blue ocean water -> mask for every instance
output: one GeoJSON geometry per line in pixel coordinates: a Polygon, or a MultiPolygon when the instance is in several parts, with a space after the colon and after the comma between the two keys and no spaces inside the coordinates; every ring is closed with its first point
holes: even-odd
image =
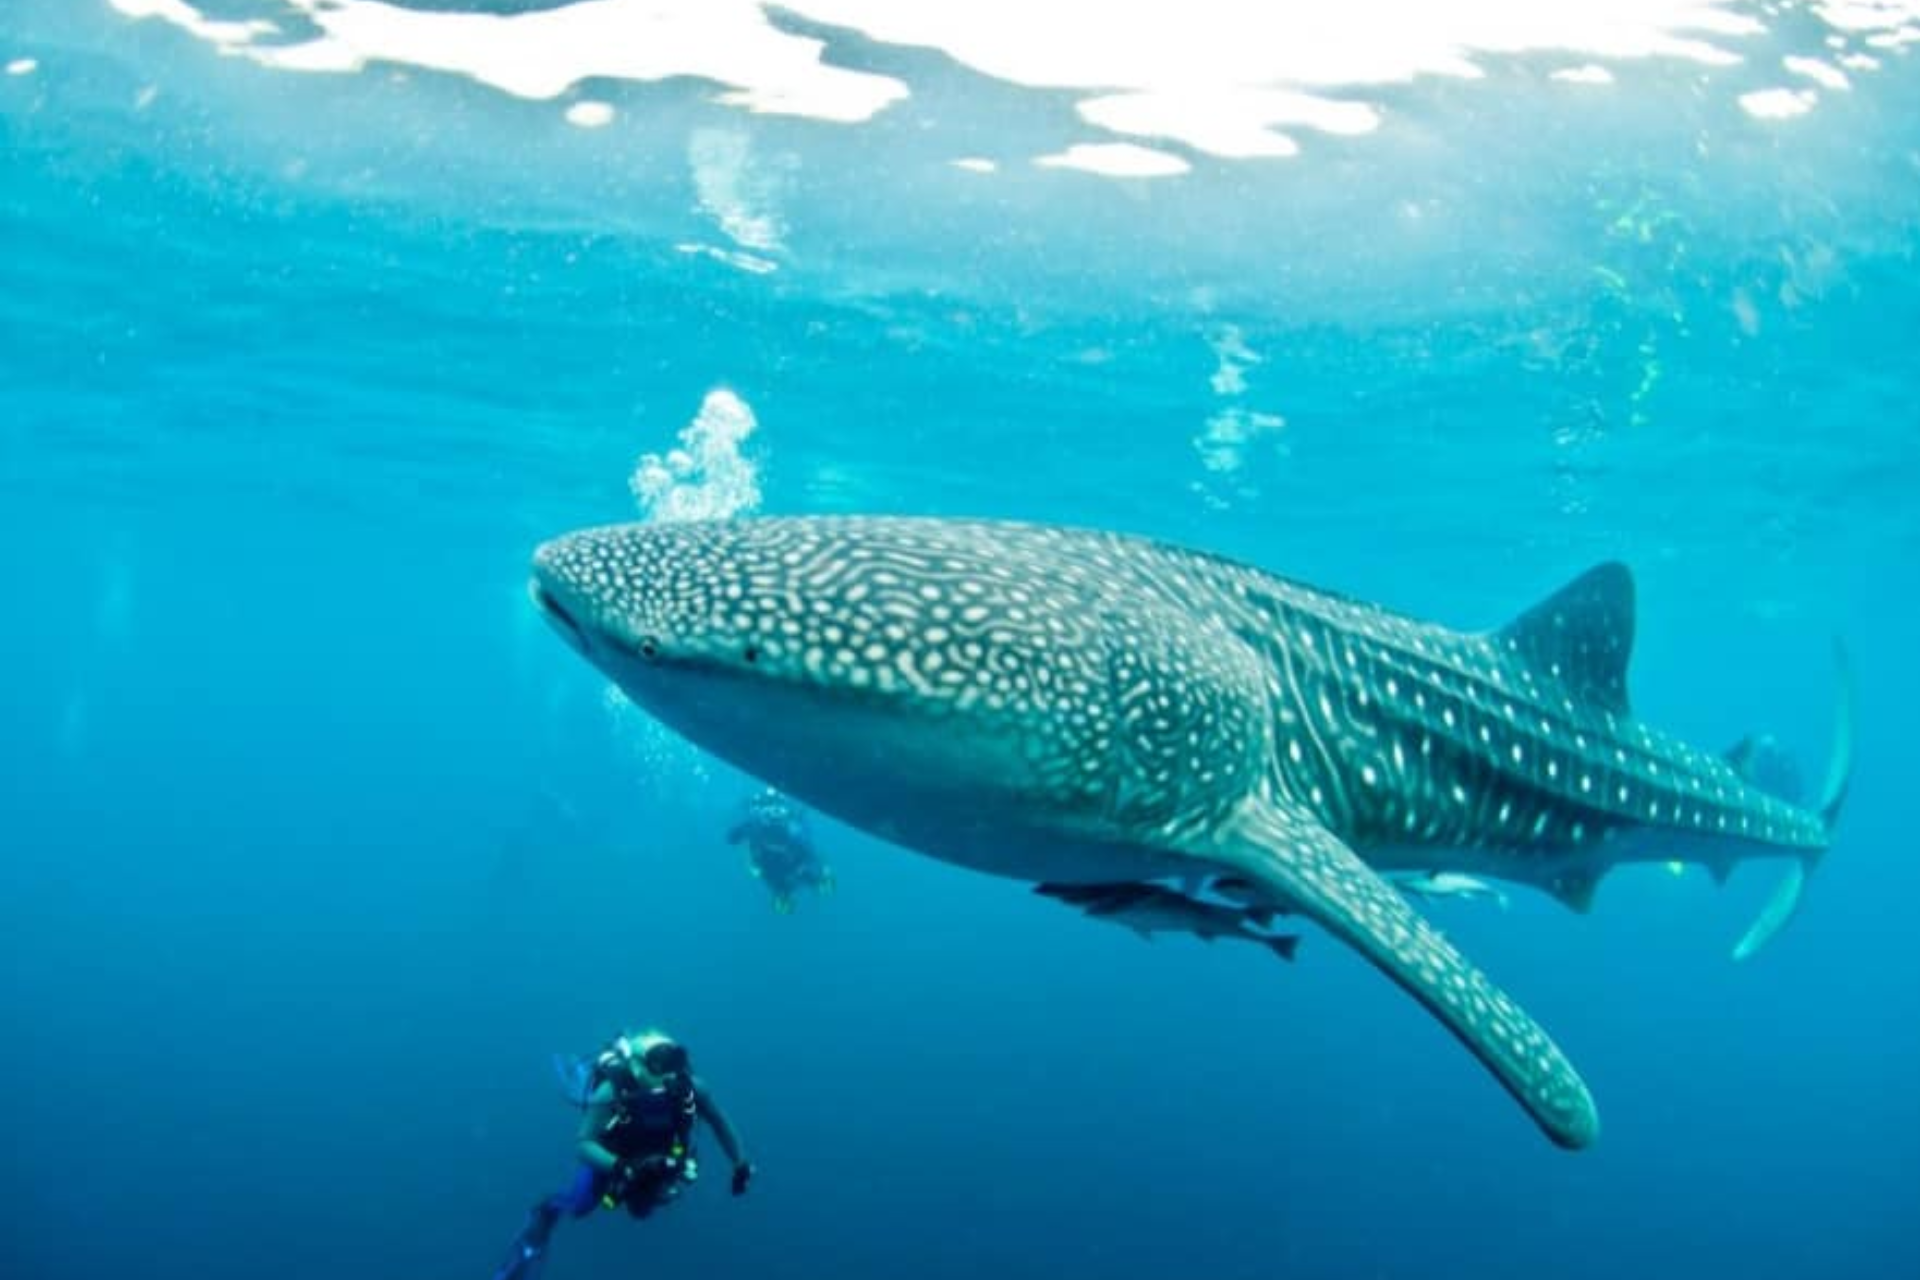
{"type": "MultiPolygon", "coordinates": [[[[679,1033],[745,1134],[762,1176],[735,1201],[717,1171],[650,1222],[604,1215],[562,1228],[547,1276],[686,1275],[1884,1276],[1912,1273],[1920,1143],[1920,970],[1909,927],[1920,886],[1905,804],[1920,545],[1920,84],[1904,40],[1871,45],[1818,8],[1721,6],[1758,23],[1729,65],[1623,58],[1593,95],[1551,79],[1559,53],[1492,52],[1478,80],[1434,75],[1367,89],[1378,130],[1305,135],[1298,156],[1237,159],[1174,140],[1186,173],[1127,178],[1032,162],[1089,134],[1067,89],[1016,85],[952,52],[780,10],[773,24],[913,93],[861,123],[741,111],[697,75],[569,89],[618,110],[597,129],[464,76],[393,61],[304,75],[130,6],[18,0],[0,16],[0,516],[10,600],[0,638],[0,1273],[31,1278],[486,1275],[532,1200],[568,1176],[573,1122],[547,1061],[644,1021],[679,1033]],[[839,890],[779,917],[721,834],[752,783],[623,706],[538,620],[523,593],[531,546],[569,527],[749,500],[760,511],[966,513],[1121,528],[1210,549],[1460,627],[1494,626],[1599,558],[1624,558],[1639,576],[1636,710],[1707,746],[1771,730],[1819,776],[1832,700],[1829,637],[1845,636],[1862,688],[1857,779],[1841,833],[1793,927],[1747,964],[1727,958],[1775,873],[1620,872],[1583,917],[1537,894],[1430,907],[1437,922],[1553,1031],[1597,1092],[1605,1133],[1590,1152],[1555,1151],[1439,1027],[1331,939],[1311,933],[1291,968],[1246,947],[1136,937],[822,821],[839,890]],[[1876,59],[1792,119],[1741,109],[1807,47],[1876,59]]],[[[326,6],[233,2],[204,16],[318,21],[326,6]]]]}

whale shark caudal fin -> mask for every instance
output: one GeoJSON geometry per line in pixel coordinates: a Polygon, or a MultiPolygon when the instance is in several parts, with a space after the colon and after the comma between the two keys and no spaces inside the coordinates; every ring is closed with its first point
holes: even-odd
{"type": "Polygon", "coordinates": [[[1632,576],[1625,564],[1608,562],[1595,566],[1494,633],[1493,640],[1521,658],[1534,672],[1552,677],[1576,697],[1618,716],[1628,715],[1627,672],[1634,639],[1635,600],[1632,576]]]}
{"type": "MultiPolygon", "coordinates": [[[[1856,688],[1852,664],[1843,644],[1836,639],[1834,648],[1838,682],[1834,737],[1827,774],[1819,800],[1819,813],[1831,839],[1850,786],[1854,749],[1856,688]]],[[[1739,962],[1751,958],[1788,924],[1797,910],[1807,880],[1827,850],[1823,848],[1804,852],[1789,868],[1757,917],[1733,948],[1732,958],[1739,962]]]]}
{"type": "Polygon", "coordinates": [[[1835,638],[1834,653],[1838,686],[1834,740],[1829,759],[1829,767],[1820,798],[1820,814],[1830,834],[1836,826],[1839,814],[1849,791],[1853,766],[1855,728],[1856,682],[1851,660],[1843,642],[1835,638]]]}
{"type": "Polygon", "coordinates": [[[1250,799],[1217,844],[1185,851],[1210,858],[1249,878],[1277,903],[1296,907],[1347,943],[1421,1002],[1485,1064],[1557,1145],[1576,1149],[1592,1144],[1598,1133],[1598,1116],[1587,1086],[1545,1032],[1510,998],[1475,968],[1394,889],[1331,832],[1308,815],[1291,814],[1250,799]]]}

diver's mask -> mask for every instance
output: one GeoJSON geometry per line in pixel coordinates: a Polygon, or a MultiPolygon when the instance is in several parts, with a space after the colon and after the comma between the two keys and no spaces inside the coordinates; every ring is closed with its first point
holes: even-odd
{"type": "Polygon", "coordinates": [[[640,1060],[647,1071],[657,1079],[666,1080],[677,1080],[690,1077],[690,1058],[684,1047],[670,1040],[658,1040],[647,1046],[642,1053],[640,1060]]]}

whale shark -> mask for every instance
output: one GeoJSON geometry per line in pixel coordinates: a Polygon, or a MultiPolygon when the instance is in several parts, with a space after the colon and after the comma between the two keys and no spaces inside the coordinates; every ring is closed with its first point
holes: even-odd
{"type": "Polygon", "coordinates": [[[1480,878],[1453,871],[1393,871],[1385,873],[1387,879],[1404,893],[1426,900],[1453,899],[1490,901],[1504,910],[1508,903],[1505,894],[1480,878]]]}
{"type": "Polygon", "coordinates": [[[1632,578],[1623,564],[1603,563],[1493,631],[1458,631],[1221,557],[1127,534],[1025,523],[896,516],[817,516],[617,525],[577,530],[537,547],[529,593],[559,635],[639,705],[685,738],[821,811],[903,847],[980,872],[1048,885],[1215,881],[1245,886],[1270,908],[1308,917],[1414,997],[1481,1062],[1555,1144],[1577,1150],[1596,1140],[1600,1121],[1589,1087],[1546,1031],[1415,909],[1381,872],[1445,869],[1532,885],[1584,910],[1601,875],[1621,862],[1686,860],[1722,872],[1745,857],[1786,857],[1792,871],[1743,945],[1757,946],[1791,919],[1807,875],[1829,847],[1851,768],[1850,680],[1827,788],[1806,808],[1753,787],[1727,759],[1655,730],[1630,714],[1625,679],[1635,620],[1632,578]]]}

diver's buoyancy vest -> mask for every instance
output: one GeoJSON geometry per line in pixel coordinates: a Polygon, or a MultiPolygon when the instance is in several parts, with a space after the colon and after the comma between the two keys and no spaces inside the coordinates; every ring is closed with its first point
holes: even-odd
{"type": "Polygon", "coordinates": [[[680,1088],[654,1077],[636,1064],[605,1053],[595,1065],[591,1088],[604,1081],[616,1090],[614,1112],[599,1137],[601,1144],[619,1158],[683,1152],[690,1147],[697,1105],[694,1091],[690,1084],[680,1088]]]}

